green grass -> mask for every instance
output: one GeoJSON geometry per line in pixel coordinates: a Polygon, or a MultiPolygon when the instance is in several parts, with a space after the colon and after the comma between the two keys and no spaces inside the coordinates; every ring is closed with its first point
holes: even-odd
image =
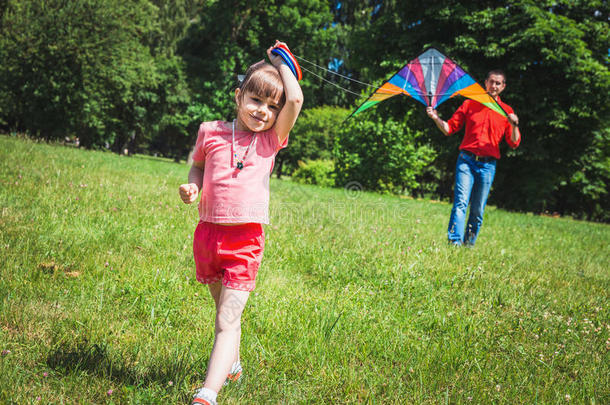
{"type": "MultiPolygon", "coordinates": [[[[266,251],[255,289],[243,317],[242,359],[246,374],[242,383],[225,388],[218,398],[225,404],[250,403],[508,403],[610,403],[610,229],[608,225],[504,212],[488,206],[485,223],[475,249],[451,248],[445,243],[449,204],[313,187],[272,179],[271,225],[266,227],[266,251]]],[[[196,207],[181,204],[176,187],[186,180],[187,166],[144,157],[129,158],[0,136],[0,351],[0,403],[116,403],[188,403],[193,390],[202,380],[213,337],[213,303],[205,287],[195,282],[191,245],[197,218],[196,207]]]]}

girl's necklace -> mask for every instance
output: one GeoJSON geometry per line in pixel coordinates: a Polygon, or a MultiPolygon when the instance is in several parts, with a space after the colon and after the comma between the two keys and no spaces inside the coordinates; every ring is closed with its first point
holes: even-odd
{"type": "Polygon", "coordinates": [[[243,163],[247,157],[250,149],[254,143],[256,138],[256,133],[252,133],[252,137],[250,143],[247,148],[242,158],[239,160],[237,152],[235,145],[235,120],[233,120],[232,125],[232,152],[234,161],[236,162],[235,167],[240,170],[243,169],[244,165],[243,163]]]}

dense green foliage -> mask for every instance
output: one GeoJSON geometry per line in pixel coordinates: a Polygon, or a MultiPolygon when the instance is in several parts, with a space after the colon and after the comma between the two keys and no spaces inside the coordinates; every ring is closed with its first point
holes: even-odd
{"type": "Polygon", "coordinates": [[[408,193],[412,194],[420,185],[418,180],[424,169],[435,157],[435,151],[428,146],[419,144],[422,133],[413,129],[410,125],[385,118],[371,117],[371,120],[350,120],[341,129],[335,141],[335,147],[334,151],[336,159],[337,184],[371,190],[401,194],[408,193]]]}
{"type": "MultiPolygon", "coordinates": [[[[368,94],[371,89],[318,68],[313,63],[367,83],[379,84],[430,44],[448,54],[481,82],[489,68],[504,68],[509,81],[502,98],[519,114],[524,142],[515,152],[505,147],[489,202],[515,210],[556,212],[581,218],[610,221],[610,159],[609,152],[610,80],[608,51],[610,6],[606,0],[486,0],[470,1],[442,0],[422,6],[417,2],[336,0],[166,0],[8,0],[0,3],[0,128],[46,139],[79,138],[81,145],[158,154],[176,159],[185,158],[193,143],[198,125],[203,120],[232,118],[235,80],[250,64],[265,57],[265,49],[276,39],[285,40],[302,60],[305,76],[301,83],[305,97],[304,125],[297,124],[291,138],[291,147],[278,156],[277,175],[290,174],[302,159],[327,159],[335,136],[346,137],[336,126],[342,110],[326,110],[323,105],[340,106],[350,110],[360,101],[354,94],[368,94]],[[321,121],[317,135],[315,117],[321,121]]],[[[389,189],[446,199],[451,197],[454,165],[460,133],[448,139],[441,136],[416,101],[400,98],[379,104],[372,114],[355,117],[366,126],[388,118],[402,123],[407,116],[411,132],[424,132],[420,142],[434,149],[436,159],[411,177],[417,182],[389,189]]],[[[451,100],[439,108],[442,116],[447,119],[461,100],[451,100]]],[[[387,184],[388,179],[353,179],[363,184],[387,184]]]]}
{"type": "Polygon", "coordinates": [[[8,1],[2,14],[0,45],[0,77],[0,112],[5,126],[12,130],[25,131],[45,139],[62,139],[66,137],[78,137],[82,145],[89,147],[109,146],[118,151],[151,141],[152,134],[162,133],[171,137],[184,132],[183,118],[190,99],[182,72],[182,61],[163,45],[161,27],[163,12],[148,0],[118,1],[81,0],[68,2],[59,0],[29,1],[8,1]]]}
{"type": "MultiPolygon", "coordinates": [[[[597,0],[583,1],[561,0],[510,0],[506,1],[448,1],[434,2],[422,7],[416,3],[384,1],[376,18],[354,28],[351,44],[350,66],[366,80],[388,77],[426,46],[433,45],[445,51],[482,83],[488,70],[499,67],[507,72],[507,87],[502,98],[514,108],[520,118],[523,142],[517,151],[506,151],[500,164],[490,201],[500,206],[519,210],[538,211],[548,210],[606,221],[610,220],[609,167],[610,156],[607,149],[610,105],[610,78],[608,53],[610,8],[607,1],[597,0]]],[[[441,170],[437,193],[446,196],[451,189],[452,176],[443,174],[452,172],[455,160],[455,142],[444,142],[432,124],[421,114],[423,122],[412,122],[418,128],[429,128],[440,157],[433,164],[441,170]]],[[[406,102],[383,109],[384,114],[401,115],[409,108],[421,110],[421,106],[406,102]]],[[[439,109],[447,119],[456,107],[456,103],[448,103],[439,109]]]]}
{"type": "Polygon", "coordinates": [[[298,183],[305,184],[311,184],[326,187],[332,187],[336,185],[335,178],[336,175],[334,161],[332,160],[324,160],[321,159],[317,160],[299,161],[297,169],[292,173],[292,180],[298,183]]]}
{"type": "MultiPolygon", "coordinates": [[[[191,86],[194,92],[196,101],[207,106],[216,117],[227,119],[233,117],[234,101],[232,94],[237,84],[237,75],[245,72],[248,66],[266,57],[266,50],[277,39],[284,41],[299,55],[319,55],[310,59],[324,63],[332,56],[336,41],[335,30],[329,27],[332,20],[328,2],[324,0],[231,0],[227,1],[211,1],[207,3],[196,24],[192,25],[181,46],[181,53],[187,63],[191,86]]],[[[323,101],[316,81],[311,77],[306,77],[301,84],[304,90],[306,108],[316,107],[323,101]]]]}
{"type": "MultiPolygon", "coordinates": [[[[303,185],[272,179],[271,225],[266,227],[265,256],[243,316],[241,354],[245,372],[242,383],[225,387],[218,396],[221,404],[535,404],[606,404],[610,402],[610,273],[610,225],[513,213],[491,207],[476,249],[453,249],[444,242],[449,204],[303,185]]],[[[188,404],[193,392],[204,377],[214,334],[214,304],[206,288],[195,280],[191,237],[198,219],[196,206],[183,205],[176,188],[186,177],[189,167],[144,156],[128,157],[0,137],[0,404],[188,404]]]]}
{"type": "Polygon", "coordinates": [[[346,118],[349,114],[349,110],[341,108],[323,106],[305,110],[300,116],[295,125],[292,132],[293,134],[289,141],[289,146],[281,151],[276,158],[277,164],[275,171],[280,178],[283,172],[290,173],[297,169],[299,161],[323,159],[321,160],[327,160],[333,158],[333,151],[334,139],[346,118]]]}

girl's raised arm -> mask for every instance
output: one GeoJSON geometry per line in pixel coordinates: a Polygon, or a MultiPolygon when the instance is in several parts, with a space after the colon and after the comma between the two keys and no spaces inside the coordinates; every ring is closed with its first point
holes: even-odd
{"type": "Polygon", "coordinates": [[[303,99],[303,94],[297,79],[289,67],[285,64],[280,56],[270,53],[273,49],[280,45],[287,45],[276,40],[276,43],[267,50],[267,54],[271,62],[279,71],[284,85],[285,103],[277,118],[275,125],[275,131],[279,139],[280,145],[284,142],[295,123],[302,107],[303,99]]]}

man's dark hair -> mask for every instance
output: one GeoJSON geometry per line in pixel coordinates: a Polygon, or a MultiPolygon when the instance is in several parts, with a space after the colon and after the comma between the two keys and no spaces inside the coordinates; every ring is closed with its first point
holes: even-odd
{"type": "Polygon", "coordinates": [[[506,82],[506,75],[503,70],[499,69],[495,69],[490,71],[487,73],[486,81],[492,75],[500,75],[504,78],[504,82],[506,82]]]}

